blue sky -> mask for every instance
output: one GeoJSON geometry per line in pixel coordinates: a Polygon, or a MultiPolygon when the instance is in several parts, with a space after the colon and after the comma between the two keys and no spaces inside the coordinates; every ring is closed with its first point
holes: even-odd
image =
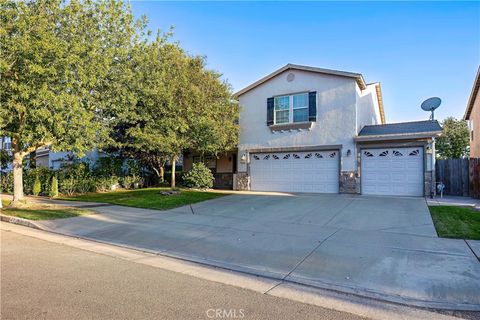
{"type": "Polygon", "coordinates": [[[288,63],[292,63],[362,73],[367,82],[381,81],[387,122],[394,122],[427,119],[428,115],[420,109],[419,105],[426,97],[440,96],[443,102],[435,117],[441,119],[451,115],[462,118],[480,60],[480,2],[273,2],[157,2],[131,1],[135,16],[148,15],[150,29],[168,30],[169,26],[174,26],[174,37],[190,54],[207,56],[209,67],[222,73],[236,91],[283,66],[288,63]]]}

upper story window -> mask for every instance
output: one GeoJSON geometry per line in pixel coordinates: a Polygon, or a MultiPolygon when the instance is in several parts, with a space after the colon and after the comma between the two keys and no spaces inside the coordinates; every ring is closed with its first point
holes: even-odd
{"type": "Polygon", "coordinates": [[[274,108],[275,112],[274,114],[275,118],[274,123],[276,124],[289,123],[290,121],[290,106],[289,99],[290,101],[290,96],[278,96],[280,97],[275,97],[274,102],[274,108]]]}
{"type": "Polygon", "coordinates": [[[274,98],[274,124],[280,124],[296,122],[305,122],[309,120],[309,98],[308,93],[303,93],[299,94],[280,96],[274,98]]]}

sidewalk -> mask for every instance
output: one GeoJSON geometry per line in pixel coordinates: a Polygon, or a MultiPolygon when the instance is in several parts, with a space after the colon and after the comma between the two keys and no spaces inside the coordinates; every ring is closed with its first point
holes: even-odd
{"type": "Polygon", "coordinates": [[[427,198],[427,204],[430,205],[434,205],[457,206],[466,206],[473,207],[477,210],[480,210],[480,199],[475,199],[470,197],[452,196],[444,196],[441,199],[439,195],[435,199],[427,198]]]}

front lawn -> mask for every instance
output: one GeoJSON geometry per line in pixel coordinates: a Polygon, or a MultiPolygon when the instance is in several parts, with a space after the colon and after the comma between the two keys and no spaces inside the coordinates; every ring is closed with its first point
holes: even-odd
{"type": "MultiPolygon", "coordinates": [[[[95,212],[83,209],[62,206],[43,204],[33,204],[31,205],[26,205],[23,207],[15,208],[11,208],[5,207],[1,210],[0,210],[2,214],[10,216],[22,218],[32,220],[50,220],[54,219],[76,217],[76,216],[92,214],[95,212]]],[[[3,203],[4,205],[8,202],[4,201],[3,203]]]]}
{"type": "Polygon", "coordinates": [[[91,193],[68,197],[62,197],[63,200],[83,201],[105,203],[134,207],[153,209],[165,210],[174,208],[220,197],[226,194],[182,189],[179,193],[171,195],[163,195],[159,193],[162,191],[168,191],[168,188],[147,188],[145,189],[116,191],[104,193],[91,193]]]}
{"type": "Polygon", "coordinates": [[[440,237],[477,240],[480,240],[480,212],[468,207],[448,206],[430,206],[429,209],[437,232],[440,237]]]}

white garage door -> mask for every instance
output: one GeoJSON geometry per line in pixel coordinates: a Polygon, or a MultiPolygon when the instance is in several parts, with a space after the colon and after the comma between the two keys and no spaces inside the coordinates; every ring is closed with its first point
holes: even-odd
{"type": "Polygon", "coordinates": [[[361,190],[362,194],[377,195],[424,196],[423,152],[423,148],[418,147],[416,148],[396,148],[374,149],[362,149],[361,154],[361,190]]]}
{"type": "Polygon", "coordinates": [[[339,189],[339,152],[334,150],[332,151],[288,152],[286,153],[255,153],[250,155],[250,167],[251,189],[258,191],[304,192],[321,193],[338,193],[339,189]]]}

